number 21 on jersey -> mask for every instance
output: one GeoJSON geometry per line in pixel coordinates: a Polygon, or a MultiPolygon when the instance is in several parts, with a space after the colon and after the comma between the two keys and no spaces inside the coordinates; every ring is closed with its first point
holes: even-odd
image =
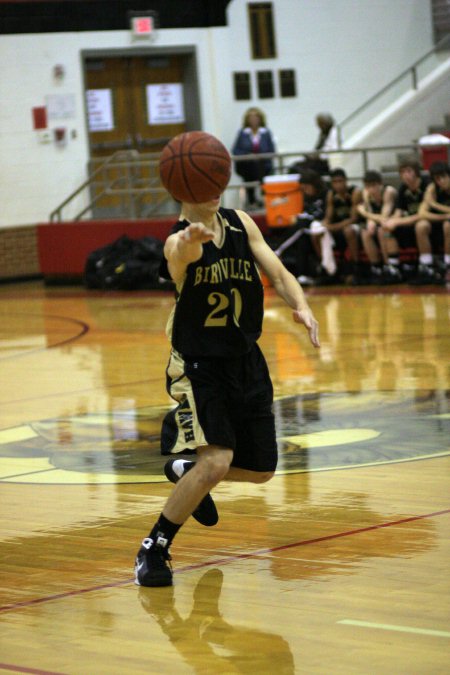
{"type": "MultiPolygon", "coordinates": [[[[213,292],[208,295],[208,304],[212,306],[212,309],[205,320],[204,327],[223,327],[227,325],[228,317],[228,308],[231,300],[225,294],[217,292],[213,292]]],[[[233,320],[236,325],[239,326],[239,320],[242,310],[242,298],[238,289],[232,288],[231,290],[233,298],[233,320]]]]}

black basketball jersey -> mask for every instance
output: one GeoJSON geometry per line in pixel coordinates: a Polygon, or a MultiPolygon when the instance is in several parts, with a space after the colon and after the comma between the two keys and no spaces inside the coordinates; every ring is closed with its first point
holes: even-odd
{"type": "Polygon", "coordinates": [[[308,214],[312,216],[316,220],[323,220],[325,215],[326,203],[326,199],[328,190],[329,189],[325,188],[313,196],[304,195],[304,206],[303,211],[308,214]]]}
{"type": "Polygon", "coordinates": [[[341,196],[332,189],[333,218],[333,222],[337,223],[345,220],[350,217],[352,209],[352,194],[356,186],[350,185],[345,195],[341,196]]]}
{"type": "MultiPolygon", "coordinates": [[[[245,227],[235,211],[230,209],[220,208],[218,214],[222,229],[222,240],[219,246],[212,241],[203,244],[203,255],[199,260],[188,265],[185,278],[181,287],[177,289],[177,299],[173,317],[171,337],[173,347],[184,356],[199,357],[236,357],[248,352],[261,334],[263,315],[263,286],[250,247],[245,227]]],[[[188,226],[189,221],[179,221],[173,229],[177,231],[188,226]]]]}
{"type": "Polygon", "coordinates": [[[368,205],[368,210],[372,213],[376,214],[380,214],[382,210],[384,201],[384,194],[387,186],[383,186],[381,192],[380,201],[368,198],[367,207],[368,205]]]}
{"type": "MultiPolygon", "coordinates": [[[[436,198],[436,202],[443,205],[450,206],[450,192],[441,188],[437,185],[435,185],[436,198]]],[[[441,212],[436,210],[437,213],[443,213],[441,212]]]]}
{"type": "Polygon", "coordinates": [[[395,206],[396,209],[400,209],[405,213],[409,215],[413,215],[417,214],[420,205],[424,197],[425,191],[429,183],[428,179],[425,177],[421,177],[417,190],[413,191],[405,184],[401,182],[395,206]]]}

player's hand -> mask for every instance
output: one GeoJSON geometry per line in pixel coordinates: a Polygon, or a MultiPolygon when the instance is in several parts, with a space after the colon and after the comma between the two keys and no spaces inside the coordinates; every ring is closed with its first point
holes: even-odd
{"type": "Polygon", "coordinates": [[[386,220],[382,221],[381,226],[384,230],[388,231],[392,231],[397,227],[398,223],[397,219],[395,218],[389,218],[386,220]]]}
{"type": "Polygon", "coordinates": [[[311,343],[316,347],[320,347],[319,334],[319,325],[317,321],[309,308],[302,310],[295,310],[293,313],[293,318],[296,323],[303,324],[308,330],[311,343]]]}
{"type": "Polygon", "coordinates": [[[193,223],[179,233],[179,238],[187,244],[201,244],[206,243],[214,238],[214,233],[209,229],[202,223],[198,222],[199,223],[193,223]]]}
{"type": "Polygon", "coordinates": [[[338,223],[328,223],[326,226],[327,230],[332,233],[333,232],[337,232],[342,230],[342,226],[338,223]]]}
{"type": "Polygon", "coordinates": [[[377,228],[377,224],[376,222],[372,220],[368,220],[367,223],[367,229],[368,233],[372,236],[376,234],[377,228]]]}

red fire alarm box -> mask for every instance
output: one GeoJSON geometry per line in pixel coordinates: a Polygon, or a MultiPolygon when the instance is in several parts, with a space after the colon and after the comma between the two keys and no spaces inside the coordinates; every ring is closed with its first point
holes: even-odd
{"type": "Polygon", "coordinates": [[[33,126],[34,130],[39,130],[47,128],[47,110],[45,106],[39,106],[37,107],[33,107],[32,110],[33,126]]]}

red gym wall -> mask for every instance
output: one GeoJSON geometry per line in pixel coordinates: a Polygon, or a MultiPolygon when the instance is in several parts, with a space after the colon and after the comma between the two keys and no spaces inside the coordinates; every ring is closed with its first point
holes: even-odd
{"type": "MultiPolygon", "coordinates": [[[[153,236],[163,241],[166,239],[175,220],[175,216],[157,220],[139,220],[87,221],[51,224],[38,224],[37,229],[37,241],[39,265],[39,270],[45,279],[60,279],[82,277],[86,259],[90,252],[108,244],[125,234],[133,238],[138,238],[146,236],[153,236]]],[[[268,232],[264,216],[255,216],[255,220],[264,235],[268,232]]]]}

